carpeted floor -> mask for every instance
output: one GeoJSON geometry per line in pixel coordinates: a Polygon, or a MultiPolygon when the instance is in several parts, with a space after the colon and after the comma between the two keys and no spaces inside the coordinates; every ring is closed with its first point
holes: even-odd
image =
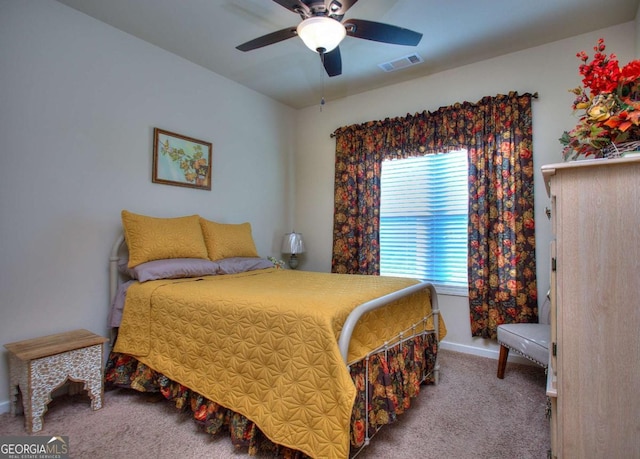
{"type": "MultiPolygon", "coordinates": [[[[548,422],[545,416],[546,400],[545,390],[546,376],[541,367],[508,363],[504,381],[496,378],[497,360],[441,350],[441,378],[438,386],[425,386],[409,411],[399,418],[398,422],[382,429],[358,457],[374,459],[434,458],[445,459],[545,459],[550,445],[548,422]]],[[[54,399],[44,417],[44,429],[35,435],[69,437],[71,458],[102,459],[127,456],[138,459],[163,458],[237,458],[247,457],[244,451],[235,451],[227,437],[215,437],[201,432],[191,417],[178,411],[169,403],[155,396],[122,390],[113,390],[105,392],[105,405],[100,411],[91,411],[86,395],[64,396],[54,399]]],[[[0,436],[25,435],[22,416],[14,417],[6,413],[0,416],[0,436]]]]}

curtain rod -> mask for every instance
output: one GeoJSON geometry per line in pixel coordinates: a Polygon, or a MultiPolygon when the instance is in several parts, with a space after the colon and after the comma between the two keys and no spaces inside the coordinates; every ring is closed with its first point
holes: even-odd
{"type": "MultiPolygon", "coordinates": [[[[330,134],[330,138],[335,138],[336,136],[336,132],[342,128],[338,128],[330,134]]],[[[538,92],[533,92],[535,93],[531,94],[532,99],[538,99],[539,97],[538,92]]],[[[366,123],[361,123],[364,124],[366,123]]]]}

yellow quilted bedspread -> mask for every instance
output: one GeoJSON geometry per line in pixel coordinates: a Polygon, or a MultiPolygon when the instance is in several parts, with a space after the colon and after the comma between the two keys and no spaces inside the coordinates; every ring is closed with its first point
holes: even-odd
{"type": "MultiPolygon", "coordinates": [[[[356,390],[338,349],[337,339],[345,319],[354,307],[366,301],[416,283],[408,279],[267,269],[232,275],[208,276],[200,279],[164,280],[135,284],[129,288],[115,351],[132,355],[155,370],[208,398],[251,419],[274,442],[297,449],[315,458],[347,458],[349,451],[350,418],[356,390]]],[[[430,312],[429,292],[423,290],[384,309],[368,314],[356,328],[349,348],[349,361],[360,359],[368,352],[430,312]]],[[[440,338],[447,332],[441,319],[440,338]]]]}

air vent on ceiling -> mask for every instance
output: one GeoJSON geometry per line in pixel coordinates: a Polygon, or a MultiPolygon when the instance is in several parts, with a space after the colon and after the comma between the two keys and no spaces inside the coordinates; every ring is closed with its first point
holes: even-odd
{"type": "Polygon", "coordinates": [[[390,72],[405,68],[411,66],[416,65],[423,62],[423,59],[417,54],[415,53],[392,61],[379,64],[377,65],[386,72],[390,72]]]}

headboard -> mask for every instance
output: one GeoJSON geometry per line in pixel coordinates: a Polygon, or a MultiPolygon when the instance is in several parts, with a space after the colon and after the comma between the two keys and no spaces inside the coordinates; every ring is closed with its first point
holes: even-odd
{"type": "Polygon", "coordinates": [[[119,285],[120,275],[118,268],[118,263],[121,257],[120,254],[122,248],[126,246],[124,234],[120,234],[114,243],[111,250],[109,261],[109,306],[113,303],[119,285]]]}

